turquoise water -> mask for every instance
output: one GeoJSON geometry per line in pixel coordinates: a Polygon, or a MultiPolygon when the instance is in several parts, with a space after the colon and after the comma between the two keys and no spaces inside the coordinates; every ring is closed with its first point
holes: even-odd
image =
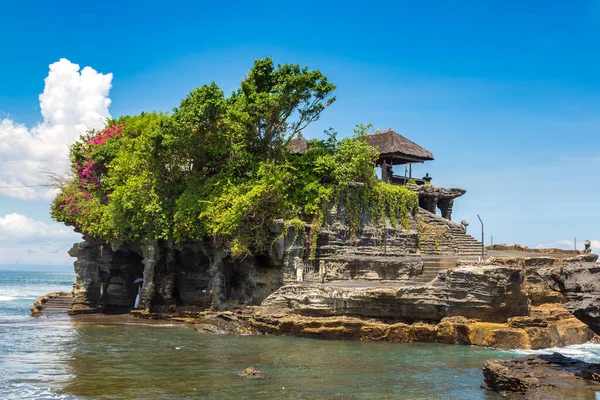
{"type": "MultiPolygon", "coordinates": [[[[481,366],[488,358],[506,358],[516,353],[474,347],[433,344],[402,344],[315,340],[289,337],[255,336],[212,336],[199,334],[190,327],[178,325],[94,325],[72,322],[66,315],[35,319],[29,316],[29,307],[35,298],[50,291],[69,290],[74,278],[73,273],[0,271],[0,399],[324,399],[499,399],[497,395],[479,388],[482,381],[481,366]],[[247,380],[236,375],[248,366],[255,366],[269,375],[266,380],[247,380]]],[[[588,349],[581,347],[572,351],[593,355],[588,349]]]]}

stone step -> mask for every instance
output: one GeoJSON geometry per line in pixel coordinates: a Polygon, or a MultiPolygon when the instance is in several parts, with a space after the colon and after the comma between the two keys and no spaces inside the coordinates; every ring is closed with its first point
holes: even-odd
{"type": "Polygon", "coordinates": [[[61,314],[67,313],[72,303],[73,299],[71,295],[67,296],[61,296],[52,298],[42,305],[41,310],[42,315],[61,314]]]}
{"type": "Polygon", "coordinates": [[[54,302],[70,302],[72,301],[72,297],[70,296],[60,296],[58,297],[50,298],[47,303],[54,302]]]}

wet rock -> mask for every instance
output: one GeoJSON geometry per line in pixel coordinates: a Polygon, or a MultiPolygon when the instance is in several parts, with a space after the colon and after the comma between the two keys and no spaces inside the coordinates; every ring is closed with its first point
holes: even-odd
{"type": "MultiPolygon", "coordinates": [[[[348,340],[383,341],[402,343],[421,342],[473,345],[506,349],[536,349],[586,343],[594,334],[584,324],[572,316],[547,322],[547,326],[530,326],[523,328],[515,328],[506,323],[491,323],[459,316],[445,318],[437,324],[420,322],[413,323],[399,322],[387,322],[342,316],[322,317],[299,315],[292,310],[270,309],[262,307],[253,314],[249,322],[257,331],[268,334],[287,335],[326,339],[348,340]]],[[[546,314],[551,314],[546,309],[546,314]]]]}
{"type": "Polygon", "coordinates": [[[233,312],[227,311],[225,312],[223,312],[216,314],[216,317],[223,319],[227,321],[238,321],[238,319],[234,314],[233,312]]]}
{"type": "Polygon", "coordinates": [[[551,355],[529,356],[522,358],[514,358],[507,360],[488,360],[483,367],[484,382],[483,387],[498,392],[504,396],[512,398],[535,399],[563,399],[568,398],[595,399],[595,391],[600,390],[600,386],[597,382],[600,377],[600,365],[587,363],[563,356],[557,352],[551,355]]]}
{"type": "Polygon", "coordinates": [[[239,372],[238,376],[250,379],[264,379],[268,376],[265,373],[259,370],[255,367],[254,366],[250,366],[240,373],[239,372]]]}
{"type": "Polygon", "coordinates": [[[194,318],[190,318],[185,322],[193,323],[196,329],[199,333],[212,334],[252,334],[256,332],[249,326],[247,321],[248,317],[243,312],[239,312],[237,315],[232,312],[204,312],[194,318]]]}
{"type": "Polygon", "coordinates": [[[36,299],[34,303],[30,308],[31,313],[33,317],[38,317],[42,315],[42,310],[45,305],[52,299],[61,297],[70,298],[72,293],[66,292],[52,292],[47,294],[36,299]]]}
{"type": "Polygon", "coordinates": [[[199,333],[214,334],[219,335],[228,334],[232,333],[228,330],[224,329],[218,327],[214,325],[204,323],[202,324],[195,324],[195,328],[199,333]]]}

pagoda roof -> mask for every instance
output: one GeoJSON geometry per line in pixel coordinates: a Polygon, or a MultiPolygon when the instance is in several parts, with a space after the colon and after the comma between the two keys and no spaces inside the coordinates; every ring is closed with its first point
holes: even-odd
{"type": "Polygon", "coordinates": [[[424,148],[404,137],[396,132],[390,129],[386,131],[367,135],[364,138],[369,145],[378,149],[380,153],[379,162],[384,160],[399,164],[422,162],[430,160],[434,160],[433,154],[424,148]]]}
{"type": "Polygon", "coordinates": [[[290,154],[299,155],[304,154],[308,147],[309,142],[300,132],[297,137],[289,141],[285,148],[286,152],[290,154]]]}

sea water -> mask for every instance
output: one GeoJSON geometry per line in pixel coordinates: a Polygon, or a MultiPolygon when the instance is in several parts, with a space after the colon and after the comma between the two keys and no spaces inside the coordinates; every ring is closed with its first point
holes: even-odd
{"type": "MultiPolygon", "coordinates": [[[[291,337],[259,336],[219,336],[203,335],[186,325],[141,325],[105,325],[74,322],[66,314],[35,318],[29,316],[29,307],[37,297],[51,291],[70,291],[74,277],[73,272],[47,271],[0,271],[0,399],[330,399],[499,399],[498,395],[481,388],[483,363],[489,358],[507,358],[524,352],[510,352],[467,346],[432,344],[404,344],[317,340],[291,337]],[[252,365],[267,374],[267,379],[254,380],[238,377],[239,372],[252,365]]],[[[564,353],[591,361],[600,361],[600,346],[590,345],[561,349],[564,353]]]]}

